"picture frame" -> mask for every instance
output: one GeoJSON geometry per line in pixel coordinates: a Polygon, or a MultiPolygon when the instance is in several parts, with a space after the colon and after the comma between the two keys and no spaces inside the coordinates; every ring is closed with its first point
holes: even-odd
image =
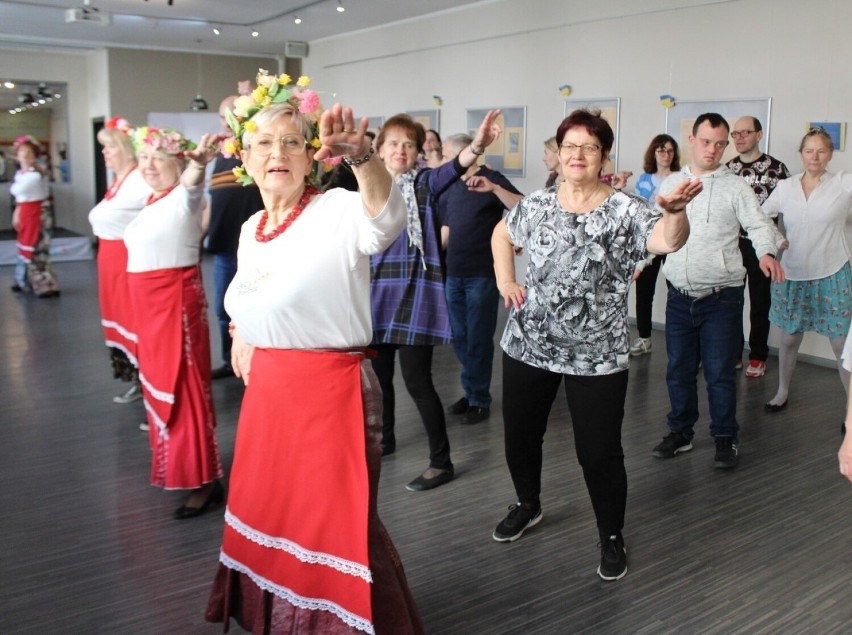
{"type": "MultiPolygon", "coordinates": [[[[503,133],[496,141],[486,148],[483,157],[486,164],[495,170],[508,177],[525,177],[526,118],[527,110],[524,105],[514,107],[504,107],[496,122],[502,129],[503,133]]],[[[475,136],[483,119],[487,113],[496,108],[467,109],[466,114],[467,128],[471,136],[475,136]]]]}
{"type": "Polygon", "coordinates": [[[564,101],[564,118],[577,109],[586,108],[600,111],[601,115],[610,125],[614,134],[614,140],[608,163],[603,169],[604,175],[618,172],[619,148],[620,104],[621,100],[618,96],[607,98],[585,99],[570,99],[564,101]]]}
{"type": "Polygon", "coordinates": [[[436,109],[416,110],[404,111],[415,121],[423,126],[424,130],[436,130],[440,135],[440,109],[434,108],[436,109]]]}
{"type": "Polygon", "coordinates": [[[847,124],[845,122],[808,121],[807,130],[815,128],[822,128],[831,137],[834,148],[834,151],[842,152],[845,151],[846,130],[847,124]]]}
{"type": "MultiPolygon", "coordinates": [[[[732,130],[738,117],[749,115],[759,118],[762,126],[763,135],[758,147],[763,153],[769,153],[770,141],[771,107],[772,98],[755,98],[753,99],[732,99],[692,100],[678,101],[674,107],[666,110],[665,132],[678,141],[681,165],[687,165],[692,162],[692,152],[689,140],[694,122],[701,114],[712,112],[723,115],[732,130]]],[[[738,155],[732,141],[726,149],[721,161],[722,165],[738,155]]]]}

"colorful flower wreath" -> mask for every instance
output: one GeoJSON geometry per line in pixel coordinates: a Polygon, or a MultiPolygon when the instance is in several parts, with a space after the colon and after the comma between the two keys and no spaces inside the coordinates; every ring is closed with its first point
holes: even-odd
{"type": "Polygon", "coordinates": [[[13,144],[13,148],[17,151],[18,147],[23,144],[29,144],[35,149],[37,153],[41,151],[42,147],[41,143],[31,135],[21,135],[14,140],[13,144]]]}
{"type": "MultiPolygon", "coordinates": [[[[322,145],[319,139],[319,121],[323,108],[318,94],[308,87],[312,80],[307,76],[300,76],[295,84],[291,85],[292,80],[289,75],[271,76],[266,69],[259,69],[256,81],[257,87],[250,94],[239,96],[235,101],[232,110],[226,110],[225,118],[234,136],[222,142],[222,152],[225,157],[238,156],[243,147],[242,140],[245,133],[252,133],[256,131],[256,125],[252,120],[255,115],[272,105],[288,103],[301,114],[310,126],[310,137],[306,140],[313,149],[319,149],[322,145]]],[[[233,170],[238,182],[248,186],[254,181],[246,172],[243,165],[233,170]]],[[[314,163],[310,180],[315,181],[319,171],[319,164],[314,163]]],[[[339,159],[324,162],[326,170],[339,163],[339,159]]]]}
{"type": "Polygon", "coordinates": [[[105,129],[116,130],[128,135],[132,134],[134,127],[124,118],[118,115],[109,119],[105,124],[105,129]]]}
{"type": "Polygon", "coordinates": [[[169,128],[161,129],[145,126],[131,130],[130,135],[134,149],[138,152],[144,145],[156,150],[174,156],[179,159],[183,159],[186,152],[195,149],[196,144],[183,136],[179,131],[169,128]]]}

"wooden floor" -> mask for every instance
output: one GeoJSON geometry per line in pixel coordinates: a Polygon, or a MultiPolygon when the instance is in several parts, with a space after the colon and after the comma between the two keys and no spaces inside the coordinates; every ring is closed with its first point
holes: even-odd
{"type": "MultiPolygon", "coordinates": [[[[786,412],[764,415],[761,404],[775,393],[777,360],[771,358],[766,378],[740,381],[741,465],[732,473],[712,470],[713,446],[707,431],[706,400],[693,452],[668,460],[654,459],[649,451],[666,432],[665,350],[662,333],[654,332],[653,353],[633,361],[624,424],[629,491],[625,536],[629,552],[629,572],[621,582],[604,583],[594,574],[599,558],[595,525],[580,470],[576,464],[564,400],[555,405],[545,446],[543,522],[514,544],[497,544],[490,534],[514,498],[503,456],[499,364],[495,366],[493,415],[488,422],[468,427],[449,422],[457,480],[432,492],[410,493],[403,486],[426,467],[426,440],[405,390],[398,392],[398,452],[384,460],[380,502],[382,516],[398,548],[429,634],[551,633],[852,633],[852,547],[852,485],[838,476],[835,456],[845,400],[835,371],[800,363],[786,412]]],[[[0,492],[0,633],[204,634],[221,632],[221,626],[204,623],[203,611],[217,558],[223,523],[221,510],[185,522],[170,519],[183,497],[177,492],[162,492],[148,486],[149,458],[146,436],[136,428],[143,419],[142,404],[114,405],[110,399],[122,389],[110,376],[100,333],[93,261],[58,265],[62,296],[52,300],[14,297],[8,290],[12,268],[0,268],[0,465],[3,471],[0,492]]],[[[241,388],[240,381],[226,380],[214,385],[219,424],[218,437],[226,468],[230,467],[241,388]]],[[[435,378],[446,405],[458,398],[457,365],[449,346],[436,352],[435,378]]]]}

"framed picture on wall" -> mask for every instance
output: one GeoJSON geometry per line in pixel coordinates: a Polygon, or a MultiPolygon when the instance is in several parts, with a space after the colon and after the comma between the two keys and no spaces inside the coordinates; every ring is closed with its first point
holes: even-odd
{"type": "Polygon", "coordinates": [[[425,130],[435,130],[440,134],[440,109],[429,109],[427,110],[416,110],[406,111],[406,113],[423,126],[425,130]]]}
{"type": "MultiPolygon", "coordinates": [[[[763,135],[758,147],[762,152],[769,153],[771,98],[754,99],[706,100],[678,101],[674,107],[666,110],[666,133],[678,140],[681,165],[686,165],[692,162],[692,151],[689,141],[695,120],[702,114],[710,112],[717,113],[724,117],[732,130],[737,119],[743,116],[757,117],[761,123],[763,135]]],[[[733,143],[729,143],[721,160],[723,164],[735,157],[737,153],[733,143]]]]}
{"type": "Polygon", "coordinates": [[[564,116],[566,117],[572,112],[577,109],[586,108],[600,111],[601,115],[610,125],[614,134],[614,141],[608,162],[603,168],[604,174],[610,174],[618,171],[619,142],[620,98],[599,98],[589,100],[579,99],[565,100],[564,107],[564,116]]]}
{"type": "MultiPolygon", "coordinates": [[[[526,107],[505,107],[495,122],[503,129],[503,134],[493,143],[485,149],[484,158],[486,164],[508,177],[525,177],[526,107]]],[[[475,135],[483,119],[491,108],[484,109],[467,109],[466,116],[467,128],[471,137],[475,135]]]]}
{"type": "Polygon", "coordinates": [[[846,126],[846,122],[832,122],[810,121],[807,126],[807,130],[818,128],[822,128],[831,138],[835,151],[845,151],[846,126]]]}

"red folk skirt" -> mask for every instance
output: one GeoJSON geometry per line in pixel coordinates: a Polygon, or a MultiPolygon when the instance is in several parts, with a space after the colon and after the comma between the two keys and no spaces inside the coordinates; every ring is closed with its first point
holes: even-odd
{"type": "Polygon", "coordinates": [[[136,319],[138,339],[137,354],[145,406],[150,427],[149,439],[152,452],[151,484],[168,489],[194,489],[223,476],[215,435],[216,424],[211,388],[211,362],[207,307],[199,266],[186,267],[128,274],[128,284],[136,319]]]}
{"type": "Polygon", "coordinates": [[[242,627],[254,633],[420,633],[424,631],[397,553],[377,513],[377,495],[381,461],[381,395],[374,372],[362,353],[255,349],[252,359],[250,381],[245,393],[237,433],[220,563],[208,605],[207,620],[228,622],[232,616],[242,627]]]}
{"type": "Polygon", "coordinates": [[[136,319],[129,291],[127,268],[127,249],[123,240],[99,239],[97,260],[99,300],[101,311],[101,320],[106,346],[116,348],[124,352],[132,364],[138,368],[137,347],[136,319]]]}
{"type": "Polygon", "coordinates": [[[17,238],[18,256],[26,262],[30,262],[33,258],[35,248],[39,241],[39,237],[41,232],[41,220],[43,201],[20,202],[17,204],[19,211],[17,238]]]}

